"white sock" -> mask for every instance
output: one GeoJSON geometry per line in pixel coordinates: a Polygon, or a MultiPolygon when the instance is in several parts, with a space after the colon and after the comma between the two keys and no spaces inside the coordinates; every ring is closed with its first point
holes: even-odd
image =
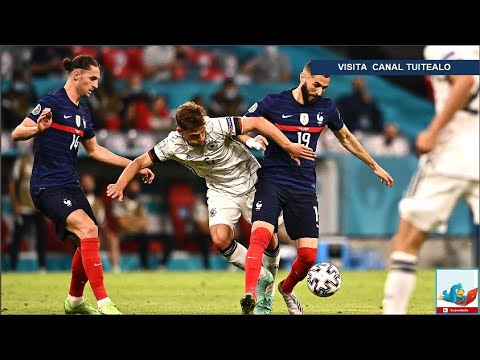
{"type": "MultiPolygon", "coordinates": [[[[264,253],[263,258],[263,263],[266,269],[271,272],[274,278],[274,280],[276,280],[277,275],[279,267],[280,259],[280,254],[279,247],[277,247],[276,251],[273,253],[269,253],[268,255],[264,253]],[[274,256],[268,256],[270,255],[276,255],[274,256]]],[[[275,285],[275,281],[273,283],[266,288],[265,292],[268,294],[273,296],[275,292],[276,287],[275,285]]]]}
{"type": "Polygon", "coordinates": [[[85,301],[83,296],[79,297],[76,297],[69,294],[67,294],[67,300],[72,307],[76,307],[80,305],[85,301]]]}
{"type": "Polygon", "coordinates": [[[408,309],[409,302],[415,288],[416,282],[416,266],[418,257],[414,255],[399,251],[396,251],[391,254],[390,258],[391,262],[390,269],[387,276],[384,287],[384,298],[382,302],[384,314],[406,314],[408,309]]]}
{"type": "Polygon", "coordinates": [[[277,275],[279,267],[280,261],[280,250],[278,246],[277,248],[273,253],[266,251],[263,256],[263,263],[267,270],[269,270],[273,275],[275,279],[277,275]]]}
{"type": "MultiPolygon", "coordinates": [[[[223,253],[221,252],[222,255],[225,256],[229,263],[242,270],[245,271],[245,263],[248,250],[240,243],[234,240],[233,240],[232,244],[223,253]]],[[[265,276],[266,270],[262,265],[259,276],[265,276]]]]}
{"type": "Polygon", "coordinates": [[[108,297],[105,298],[97,301],[97,304],[99,308],[105,304],[106,303],[111,301],[112,300],[108,297]]]}

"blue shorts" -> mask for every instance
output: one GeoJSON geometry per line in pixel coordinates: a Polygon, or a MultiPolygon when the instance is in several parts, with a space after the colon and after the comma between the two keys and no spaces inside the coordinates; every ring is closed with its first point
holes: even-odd
{"type": "Polygon", "coordinates": [[[319,238],[319,225],[318,204],[316,192],[293,189],[289,187],[271,183],[267,178],[260,178],[256,185],[256,189],[255,196],[252,208],[252,223],[257,220],[267,222],[275,226],[275,233],[278,229],[278,218],[282,210],[286,230],[289,236],[293,240],[297,240],[304,237],[315,238],[319,238]]]}
{"type": "Polygon", "coordinates": [[[58,239],[63,240],[72,233],[66,229],[66,219],[75,210],[81,209],[86,212],[93,221],[97,224],[94,214],[83,190],[80,186],[65,186],[63,187],[53,187],[42,190],[38,196],[32,196],[32,199],[36,208],[51,220],[55,225],[55,229],[58,239]]]}

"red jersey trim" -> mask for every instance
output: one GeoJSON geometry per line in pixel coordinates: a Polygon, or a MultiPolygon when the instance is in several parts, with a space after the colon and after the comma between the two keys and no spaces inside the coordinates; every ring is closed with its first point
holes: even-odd
{"type": "Polygon", "coordinates": [[[58,130],[67,132],[79,135],[82,137],[84,136],[84,131],[79,129],[74,128],[69,126],[63,125],[56,123],[52,122],[51,127],[58,130]]]}
{"type": "Polygon", "coordinates": [[[279,130],[295,132],[298,131],[312,133],[318,133],[322,131],[325,126],[317,127],[310,127],[291,125],[284,125],[276,123],[275,124],[279,130]]]}

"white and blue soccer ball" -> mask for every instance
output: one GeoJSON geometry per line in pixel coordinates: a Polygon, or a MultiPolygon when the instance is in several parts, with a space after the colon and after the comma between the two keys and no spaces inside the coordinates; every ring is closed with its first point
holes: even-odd
{"type": "Polygon", "coordinates": [[[334,295],[339,289],[341,285],[342,278],[338,268],[334,265],[328,262],[322,262],[314,265],[309,271],[306,278],[307,282],[308,289],[315,295],[321,297],[328,297],[334,295]]]}

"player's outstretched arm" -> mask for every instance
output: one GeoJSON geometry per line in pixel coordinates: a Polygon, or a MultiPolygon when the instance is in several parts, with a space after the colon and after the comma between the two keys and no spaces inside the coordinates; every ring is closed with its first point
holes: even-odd
{"type": "MultiPolygon", "coordinates": [[[[89,157],[98,161],[111,165],[122,167],[126,167],[131,163],[130,159],[120,156],[112,152],[106,148],[98,144],[95,137],[87,140],[83,140],[82,143],[89,157]]],[[[151,184],[155,176],[153,172],[150,169],[146,168],[139,171],[142,177],[142,180],[147,184],[151,184]]]]}
{"type": "Polygon", "coordinates": [[[148,153],[144,153],[144,154],[136,158],[129,164],[125,168],[117,180],[116,184],[108,184],[106,194],[113,199],[118,197],[119,202],[123,200],[123,191],[127,185],[133,178],[141,169],[145,169],[153,164],[148,153]]]}
{"type": "Polygon", "coordinates": [[[364,148],[358,140],[349,130],[345,124],[340,130],[336,131],[332,130],[335,135],[340,143],[351,153],[368,165],[381,180],[386,186],[393,187],[394,181],[390,174],[381,167],[377,163],[364,148]]]}
{"type": "Polygon", "coordinates": [[[315,152],[310,148],[302,144],[293,143],[274,125],[263,117],[242,117],[243,128],[243,134],[254,130],[258,131],[267,137],[272,139],[280,146],[288,152],[298,165],[300,165],[300,159],[311,160],[315,160],[316,156],[315,152]]]}

